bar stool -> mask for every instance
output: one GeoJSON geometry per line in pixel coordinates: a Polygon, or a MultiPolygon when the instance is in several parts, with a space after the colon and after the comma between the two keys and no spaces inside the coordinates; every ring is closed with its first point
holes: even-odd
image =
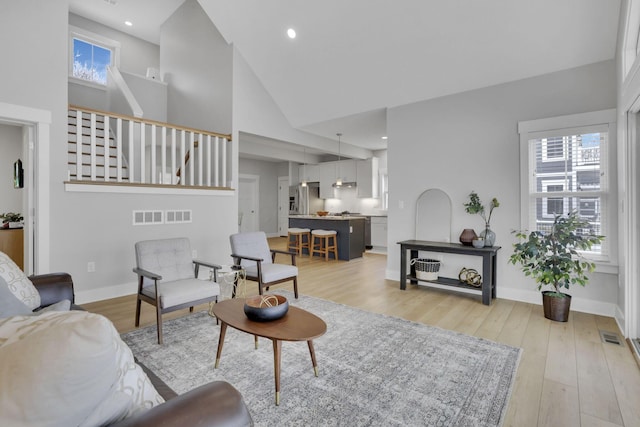
{"type": "Polygon", "coordinates": [[[303,255],[303,248],[306,248],[310,255],[310,241],[311,243],[310,229],[306,228],[288,228],[288,237],[287,250],[289,251],[293,248],[298,255],[303,255]],[[306,242],[304,241],[306,236],[306,242]]]}
{"type": "Polygon", "coordinates": [[[338,260],[337,237],[337,232],[333,230],[326,230],[318,229],[311,232],[312,241],[311,246],[311,255],[312,257],[317,253],[325,256],[325,261],[329,259],[329,253],[333,252],[335,259],[338,260]],[[332,238],[333,244],[329,243],[332,238]]]}

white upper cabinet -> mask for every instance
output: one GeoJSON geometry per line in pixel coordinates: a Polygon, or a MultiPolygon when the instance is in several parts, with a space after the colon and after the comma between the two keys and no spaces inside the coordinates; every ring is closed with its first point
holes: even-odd
{"type": "Polygon", "coordinates": [[[371,158],[357,161],[357,196],[360,198],[379,198],[379,193],[378,166],[379,160],[376,156],[371,158]]]}
{"type": "Polygon", "coordinates": [[[301,182],[305,180],[308,182],[320,182],[320,169],[319,165],[313,165],[307,164],[305,165],[299,165],[299,177],[301,182]]]}
{"type": "Polygon", "coordinates": [[[357,171],[356,160],[343,160],[339,162],[338,174],[340,178],[342,178],[342,182],[357,182],[357,171]]]}
{"type": "Polygon", "coordinates": [[[335,198],[335,194],[333,184],[335,183],[337,175],[337,162],[326,162],[319,165],[320,198],[325,199],[331,198],[335,198]]]}

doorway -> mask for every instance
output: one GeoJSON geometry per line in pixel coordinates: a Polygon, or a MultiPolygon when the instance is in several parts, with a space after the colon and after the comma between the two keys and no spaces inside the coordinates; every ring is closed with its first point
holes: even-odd
{"type": "Polygon", "coordinates": [[[22,202],[22,207],[24,219],[24,271],[27,275],[50,272],[50,268],[49,193],[50,170],[49,159],[51,112],[27,107],[0,102],[0,124],[7,126],[14,126],[21,129],[21,136],[24,173],[24,184],[22,202]]]}
{"type": "Polygon", "coordinates": [[[238,230],[241,232],[250,232],[259,231],[259,176],[255,175],[251,175],[239,174],[238,201],[238,230]]]}
{"type": "Polygon", "coordinates": [[[288,236],[289,212],[289,176],[283,176],[278,178],[278,235],[284,237],[288,236]]]}

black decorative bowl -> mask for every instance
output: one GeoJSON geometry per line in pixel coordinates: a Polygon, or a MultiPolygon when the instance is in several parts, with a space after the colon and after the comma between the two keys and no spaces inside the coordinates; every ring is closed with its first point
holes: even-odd
{"type": "Polygon", "coordinates": [[[245,302],[244,307],[244,311],[247,317],[252,321],[265,322],[279,319],[285,316],[289,308],[289,304],[286,298],[280,295],[264,295],[248,298],[245,302]]]}

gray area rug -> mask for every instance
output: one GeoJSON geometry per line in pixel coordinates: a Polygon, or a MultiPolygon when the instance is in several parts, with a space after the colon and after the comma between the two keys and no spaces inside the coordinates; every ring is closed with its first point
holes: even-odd
{"type": "Polygon", "coordinates": [[[364,311],[317,298],[302,296],[296,301],[289,291],[276,291],[287,297],[292,304],[316,314],[327,322],[327,333],[314,341],[320,376],[315,378],[306,342],[282,342],[281,401],[279,406],[275,405],[272,341],[262,338],[256,351],[253,336],[228,328],[219,369],[213,369],[220,328],[205,311],[164,322],[164,345],[157,345],[155,325],[122,335],[137,358],[151,369],[179,394],[213,380],[227,380],[241,392],[257,426],[496,426],[502,424],[522,350],[505,345],[405,320],[364,311]]]}

